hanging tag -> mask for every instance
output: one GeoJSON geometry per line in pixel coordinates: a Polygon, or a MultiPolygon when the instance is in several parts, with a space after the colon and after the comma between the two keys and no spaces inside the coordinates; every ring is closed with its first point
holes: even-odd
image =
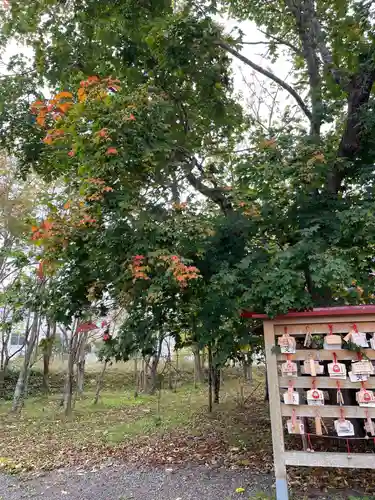
{"type": "Polygon", "coordinates": [[[373,420],[371,419],[369,415],[368,410],[366,410],[366,420],[364,426],[365,431],[371,435],[374,436],[375,434],[375,428],[373,420]]]}
{"type": "Polygon", "coordinates": [[[323,406],[324,404],[324,395],[323,391],[316,389],[312,389],[308,391],[307,392],[307,404],[311,406],[323,406]]]}
{"type": "Polygon", "coordinates": [[[337,383],[337,404],[341,406],[342,405],[344,405],[344,399],[341,390],[340,382],[338,380],[337,383]]]}
{"type": "Polygon", "coordinates": [[[314,376],[319,375],[324,373],[324,366],[319,363],[319,361],[311,359],[310,357],[308,360],[305,360],[303,366],[301,366],[301,373],[308,374],[314,376]],[[313,362],[315,370],[315,375],[312,375],[311,366],[312,361],[313,362]]]}
{"type": "Polygon", "coordinates": [[[359,332],[356,324],[354,324],[352,328],[349,333],[348,333],[344,339],[346,343],[347,342],[350,341],[360,347],[368,347],[368,343],[366,338],[366,334],[362,332],[359,332]]]}
{"type": "Polygon", "coordinates": [[[290,405],[299,405],[299,396],[298,392],[294,391],[291,393],[288,391],[283,394],[284,403],[290,405]]]}
{"type": "Polygon", "coordinates": [[[336,350],[341,349],[342,345],[342,339],[340,335],[333,334],[329,333],[331,334],[325,336],[324,341],[324,349],[331,350],[336,350]]]}
{"type": "Polygon", "coordinates": [[[287,423],[287,429],[289,434],[305,434],[305,428],[303,422],[298,417],[293,423],[293,420],[288,420],[287,423]]]}
{"type": "Polygon", "coordinates": [[[288,360],[286,362],[281,365],[281,371],[283,376],[293,377],[297,377],[297,365],[295,362],[288,360]]]}
{"type": "Polygon", "coordinates": [[[357,374],[353,374],[353,372],[351,371],[349,371],[349,377],[351,382],[360,382],[369,380],[367,375],[357,374]]]}
{"type": "Polygon", "coordinates": [[[361,390],[356,393],[356,399],[360,407],[375,407],[375,396],[373,391],[370,391],[366,389],[362,388],[361,390]]]}
{"type": "Polygon", "coordinates": [[[354,436],[354,428],[352,423],[348,420],[343,419],[339,419],[334,421],[334,425],[336,432],[338,436],[354,436]]]}
{"type": "Polygon", "coordinates": [[[298,405],[299,403],[299,396],[298,392],[294,391],[294,382],[290,380],[288,386],[288,391],[283,394],[284,403],[286,404],[293,405],[298,405]]]}
{"type": "Polygon", "coordinates": [[[336,362],[334,362],[328,364],[328,370],[330,378],[338,379],[342,379],[345,380],[346,378],[346,368],[345,364],[336,362]]]}
{"type": "Polygon", "coordinates": [[[316,373],[315,364],[314,360],[311,357],[309,361],[310,363],[310,370],[311,376],[316,377],[316,373]]]}
{"type": "Polygon", "coordinates": [[[281,353],[286,354],[292,354],[296,352],[296,340],[287,333],[287,329],[285,326],[284,330],[284,334],[280,337],[278,339],[278,344],[280,347],[281,353]]]}
{"type": "Polygon", "coordinates": [[[307,348],[311,347],[312,343],[312,337],[311,333],[310,328],[309,326],[306,326],[306,333],[304,343],[304,347],[308,347],[307,348]]]}
{"type": "Polygon", "coordinates": [[[352,341],[353,330],[350,330],[348,334],[345,336],[343,340],[346,342],[352,341]]]}
{"type": "Polygon", "coordinates": [[[358,346],[361,347],[368,348],[369,346],[366,338],[366,334],[361,332],[356,332],[358,333],[353,333],[352,338],[352,342],[358,346]]]}
{"type": "Polygon", "coordinates": [[[323,435],[322,426],[322,421],[320,415],[317,414],[315,417],[315,425],[316,433],[318,436],[322,436],[323,435]]]}
{"type": "Polygon", "coordinates": [[[354,375],[364,375],[369,376],[373,374],[374,374],[374,368],[372,364],[369,360],[359,360],[361,361],[352,362],[352,371],[354,375]]]}

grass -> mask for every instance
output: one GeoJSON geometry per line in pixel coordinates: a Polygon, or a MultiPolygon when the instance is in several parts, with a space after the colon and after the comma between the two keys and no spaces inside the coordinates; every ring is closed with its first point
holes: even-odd
{"type": "MultiPolygon", "coordinates": [[[[99,403],[93,406],[95,385],[89,381],[95,379],[95,373],[89,371],[86,385],[87,391],[82,399],[76,401],[73,419],[66,420],[59,405],[60,395],[29,398],[21,415],[16,417],[9,414],[11,402],[0,402],[0,469],[15,473],[30,470],[51,469],[61,466],[92,466],[107,460],[119,459],[138,465],[162,465],[174,467],[188,463],[250,468],[253,472],[265,473],[272,472],[273,466],[270,426],[268,407],[264,402],[264,396],[261,372],[255,374],[253,386],[245,385],[244,400],[240,399],[240,380],[226,373],[219,406],[215,405],[213,414],[207,413],[207,386],[193,387],[186,372],[175,392],[167,390],[153,396],[141,394],[137,399],[129,382],[133,380],[132,373],[123,366],[117,366],[106,374],[106,382],[99,403]]],[[[374,500],[373,496],[359,496],[373,490],[372,472],[329,469],[294,468],[289,470],[290,483],[299,500],[307,499],[306,492],[314,491],[321,498],[347,498],[351,494],[351,500],[374,500]],[[343,490],[350,491],[343,497],[343,490]],[[334,491],[333,496],[327,496],[329,492],[334,491]]],[[[271,500],[272,498],[261,492],[250,500],[271,500]]],[[[238,498],[248,498],[246,492],[238,498]]]]}
{"type": "MultiPolygon", "coordinates": [[[[132,390],[123,390],[110,381],[114,376],[118,385],[119,372],[109,375],[99,403],[93,406],[94,389],[87,384],[90,389],[83,398],[76,401],[73,419],[66,420],[59,404],[61,395],[28,398],[20,418],[9,414],[11,402],[3,402],[0,406],[0,437],[1,447],[0,468],[16,471],[21,470],[54,468],[61,465],[78,463],[83,460],[99,460],[104,457],[115,455],[131,460],[133,456],[147,458],[145,451],[152,441],[160,452],[161,462],[168,462],[171,453],[176,461],[180,461],[179,450],[182,455],[188,451],[189,455],[201,457],[203,461],[207,454],[214,456],[216,450],[224,453],[232,447],[242,450],[248,439],[247,423],[238,421],[237,403],[238,379],[230,378],[225,382],[222,397],[222,402],[210,416],[207,412],[207,387],[195,387],[190,383],[186,383],[175,392],[164,390],[154,396],[142,395],[135,398],[132,390]],[[179,444],[171,451],[164,448],[163,441],[169,442],[166,436],[177,435],[179,444]],[[208,436],[208,441],[200,442],[198,436],[208,436]],[[207,443],[207,451],[203,448],[207,443]]],[[[263,408],[264,418],[268,418],[267,411],[263,408]]],[[[249,386],[247,394],[252,390],[249,386]]]]}

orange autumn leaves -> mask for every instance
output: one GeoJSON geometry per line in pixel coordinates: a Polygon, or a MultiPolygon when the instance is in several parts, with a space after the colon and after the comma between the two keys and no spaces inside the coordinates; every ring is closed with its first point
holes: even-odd
{"type": "MultiPolygon", "coordinates": [[[[120,91],[119,80],[111,78],[105,78],[101,79],[96,76],[91,76],[81,82],[75,99],[71,92],[62,91],[57,94],[52,99],[46,100],[38,100],[31,104],[31,113],[36,115],[36,121],[39,126],[43,128],[51,127],[47,132],[42,142],[48,145],[54,145],[59,139],[66,141],[70,133],[66,133],[63,128],[58,128],[52,124],[66,115],[73,105],[83,103],[89,99],[105,99],[110,93],[120,91]]],[[[101,141],[112,141],[107,128],[103,128],[95,133],[95,137],[101,141]]],[[[106,148],[105,155],[109,157],[118,155],[118,149],[112,144],[106,148]]],[[[67,153],[69,157],[73,158],[77,153],[76,147],[72,147],[67,153]]],[[[123,119],[126,121],[134,121],[137,119],[132,112],[123,119]]]]}
{"type": "MultiPolygon", "coordinates": [[[[156,259],[167,264],[167,271],[169,271],[177,282],[181,288],[185,288],[190,280],[198,279],[201,276],[198,268],[194,266],[188,266],[184,264],[179,256],[175,255],[161,255],[156,259]]],[[[133,257],[131,268],[133,278],[133,282],[140,280],[150,280],[150,276],[146,273],[150,271],[150,267],[147,263],[146,257],[142,255],[137,255],[133,257]]]]}
{"type": "MultiPolygon", "coordinates": [[[[47,119],[58,120],[67,113],[70,108],[74,105],[74,97],[72,93],[67,91],[63,91],[58,93],[52,98],[48,100],[38,100],[32,103],[30,109],[32,114],[36,115],[36,121],[39,126],[45,127],[47,119]]],[[[78,102],[82,102],[86,101],[88,97],[97,98],[105,98],[108,94],[109,91],[116,92],[121,88],[118,84],[120,80],[109,78],[101,79],[96,76],[90,76],[87,80],[81,81],[80,86],[77,92],[77,98],[78,102]]]]}
{"type": "Polygon", "coordinates": [[[73,106],[73,94],[69,92],[64,91],[57,94],[52,98],[46,101],[44,100],[38,100],[32,103],[30,110],[31,109],[32,114],[36,115],[36,123],[42,127],[45,127],[47,119],[50,118],[55,121],[58,121],[61,117],[65,115],[69,109],[73,106]]]}

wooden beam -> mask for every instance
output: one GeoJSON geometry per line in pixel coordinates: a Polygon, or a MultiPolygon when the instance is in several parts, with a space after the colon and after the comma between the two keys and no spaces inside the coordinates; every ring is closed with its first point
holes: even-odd
{"type": "Polygon", "coordinates": [[[375,453],[358,453],[352,454],[324,452],[316,452],[312,453],[297,451],[287,451],[283,453],[286,465],[295,466],[325,467],[350,468],[354,468],[375,469],[375,453]]]}
{"type": "MultiPolygon", "coordinates": [[[[303,376],[298,378],[286,377],[279,377],[279,387],[284,388],[289,388],[289,382],[291,382],[295,388],[303,388],[310,389],[312,385],[312,381],[316,379],[316,385],[318,389],[326,389],[330,388],[337,389],[337,380],[333,379],[329,377],[321,376],[314,377],[308,376],[303,376]]],[[[346,380],[339,380],[341,389],[361,389],[361,382],[352,382],[348,379],[346,380]]],[[[369,389],[375,388],[375,377],[370,377],[370,379],[365,383],[365,387],[369,389]]]]}
{"type": "MultiPolygon", "coordinates": [[[[364,316],[359,315],[345,316],[339,316],[335,317],[327,315],[327,316],[299,317],[284,317],[279,319],[275,319],[272,323],[277,327],[279,325],[283,325],[283,326],[295,324],[301,325],[306,324],[312,325],[313,324],[321,324],[326,325],[326,330],[328,333],[328,324],[346,323],[351,325],[355,324],[357,325],[362,322],[371,323],[375,322],[375,314],[367,314],[364,316]]],[[[265,324],[270,320],[267,320],[263,322],[265,324]]]]}
{"type": "MultiPolygon", "coordinates": [[[[354,322],[347,322],[347,318],[342,318],[346,321],[339,323],[329,323],[303,321],[295,325],[295,321],[290,320],[290,323],[285,325],[277,324],[274,328],[276,335],[282,335],[284,332],[284,328],[287,327],[287,330],[290,335],[306,335],[306,330],[308,329],[312,335],[317,334],[328,334],[329,332],[328,324],[332,324],[333,329],[333,333],[347,333],[352,329],[354,322]]],[[[366,319],[366,321],[357,321],[355,323],[359,331],[369,333],[375,332],[375,321],[371,321],[366,319]]]]}
{"type": "MultiPolygon", "coordinates": [[[[292,360],[299,360],[303,361],[311,357],[316,360],[329,360],[333,361],[333,353],[335,353],[338,360],[356,360],[357,356],[355,352],[341,349],[341,350],[305,349],[307,350],[300,349],[302,350],[297,350],[297,352],[291,355],[292,360]]],[[[363,349],[367,357],[372,360],[375,360],[375,350],[371,349],[363,349]]],[[[278,361],[284,361],[288,358],[286,354],[277,354],[276,356],[278,361]]]]}
{"type": "Polygon", "coordinates": [[[293,405],[287,405],[281,402],[281,412],[283,416],[291,417],[294,409],[296,416],[305,417],[315,417],[318,410],[321,417],[340,418],[340,408],[344,409],[344,414],[345,418],[366,418],[366,412],[371,418],[375,418],[375,408],[367,408],[356,406],[331,406],[323,405],[325,406],[293,405]]]}
{"type": "Polygon", "coordinates": [[[270,408],[272,439],[273,445],[274,465],[276,481],[276,492],[277,500],[288,500],[287,472],[285,463],[283,459],[284,447],[284,437],[279,387],[277,383],[278,373],[277,359],[272,350],[275,337],[273,323],[269,321],[264,324],[265,349],[270,408]]]}

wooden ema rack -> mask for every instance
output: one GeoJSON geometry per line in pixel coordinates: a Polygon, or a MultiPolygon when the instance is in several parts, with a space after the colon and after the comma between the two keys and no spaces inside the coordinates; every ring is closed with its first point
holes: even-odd
{"type": "MultiPolygon", "coordinates": [[[[351,468],[375,468],[375,453],[355,453],[294,451],[285,451],[284,438],[283,417],[291,417],[294,409],[296,417],[315,417],[318,408],[306,404],[288,405],[281,402],[281,391],[285,392],[291,379],[295,389],[311,389],[312,381],[315,377],[318,389],[337,389],[337,380],[321,375],[314,377],[310,375],[294,378],[280,375],[278,365],[287,359],[287,354],[276,354],[277,337],[284,334],[286,326],[289,335],[305,337],[307,327],[312,335],[329,333],[328,325],[332,325],[332,334],[347,334],[355,324],[360,332],[375,333],[375,306],[358,306],[314,309],[310,311],[294,312],[271,320],[265,315],[246,313],[242,316],[263,319],[271,420],[277,500],[288,500],[288,491],[286,466],[336,467],[351,468]]],[[[318,407],[321,418],[340,418],[340,407],[344,410],[345,418],[365,418],[369,416],[375,420],[375,408],[367,408],[356,406],[323,405],[318,407]]],[[[293,362],[304,361],[312,355],[317,360],[332,360],[334,351],[339,361],[356,359],[356,353],[348,350],[298,349],[290,356],[293,362]]],[[[341,389],[361,389],[361,383],[353,383],[348,379],[339,381],[341,389]]],[[[375,378],[373,375],[366,383],[366,389],[375,389],[375,378]]],[[[375,360],[375,349],[363,349],[369,359],[375,360]]]]}

